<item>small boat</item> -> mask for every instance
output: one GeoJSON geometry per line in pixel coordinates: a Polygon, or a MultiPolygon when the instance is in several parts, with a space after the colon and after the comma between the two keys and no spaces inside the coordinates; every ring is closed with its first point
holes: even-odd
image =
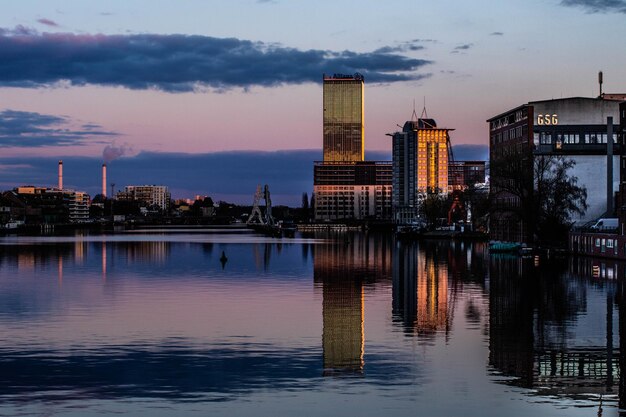
{"type": "Polygon", "coordinates": [[[489,248],[490,252],[495,253],[518,253],[522,247],[521,243],[510,242],[506,242],[494,241],[489,243],[489,248]]]}

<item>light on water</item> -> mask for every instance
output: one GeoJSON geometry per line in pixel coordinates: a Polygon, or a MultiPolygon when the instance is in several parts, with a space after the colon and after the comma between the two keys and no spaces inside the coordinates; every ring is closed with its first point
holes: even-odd
{"type": "Polygon", "coordinates": [[[0,415],[81,416],[119,414],[155,416],[188,415],[256,416],[261,415],[394,415],[541,416],[599,415],[618,415],[622,369],[621,345],[626,342],[626,311],[623,286],[624,265],[584,258],[550,261],[490,255],[482,242],[433,241],[405,243],[383,234],[323,234],[314,238],[274,239],[243,233],[212,233],[154,230],[149,232],[67,237],[5,237],[0,245],[0,415]]]}

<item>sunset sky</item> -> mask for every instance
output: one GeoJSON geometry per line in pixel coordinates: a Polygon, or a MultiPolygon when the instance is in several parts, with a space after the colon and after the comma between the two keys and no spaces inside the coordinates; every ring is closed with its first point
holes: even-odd
{"type": "Polygon", "coordinates": [[[99,162],[104,158],[118,160],[111,162],[109,178],[121,186],[138,182],[168,184],[177,198],[202,193],[237,202],[251,201],[256,183],[271,183],[278,203],[298,204],[300,193],[312,191],[312,160],[321,158],[322,130],[322,73],[363,73],[365,77],[365,142],[370,155],[383,159],[391,151],[387,134],[411,117],[414,101],[419,115],[425,101],[429,116],[443,126],[453,128],[452,142],[457,145],[483,145],[465,149],[485,149],[487,143],[486,118],[531,100],[598,95],[597,72],[603,70],[605,92],[626,92],[626,55],[622,43],[626,36],[626,0],[532,0],[524,2],[483,1],[479,3],[463,1],[422,2],[399,0],[380,2],[272,0],[222,1],[23,1],[4,2],[0,16],[0,191],[25,183],[55,185],[56,158],[76,162],[74,169],[66,163],[66,184],[97,194],[99,162]],[[245,155],[247,175],[241,178],[241,155],[245,155]],[[286,169],[275,176],[266,173],[283,165],[286,169]],[[155,162],[151,175],[141,166],[150,166],[151,157],[155,162]],[[190,170],[188,160],[196,161],[198,167],[190,170]]]}

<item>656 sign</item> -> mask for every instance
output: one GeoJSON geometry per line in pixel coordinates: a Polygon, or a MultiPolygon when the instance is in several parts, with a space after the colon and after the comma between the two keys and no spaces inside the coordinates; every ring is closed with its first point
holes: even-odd
{"type": "Polygon", "coordinates": [[[557,125],[558,123],[558,115],[556,114],[538,114],[537,117],[537,124],[540,125],[557,125]]]}

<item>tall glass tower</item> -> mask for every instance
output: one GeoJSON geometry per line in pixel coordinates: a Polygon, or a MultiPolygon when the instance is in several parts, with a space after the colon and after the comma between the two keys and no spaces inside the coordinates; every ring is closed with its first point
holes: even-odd
{"type": "Polygon", "coordinates": [[[364,87],[364,80],[362,75],[358,74],[351,75],[335,74],[331,76],[324,75],[323,84],[323,162],[353,162],[364,161],[364,105],[363,101],[364,87]]]}
{"type": "Polygon", "coordinates": [[[420,198],[428,194],[435,193],[447,194],[450,190],[448,175],[449,132],[455,129],[438,128],[434,119],[419,118],[405,123],[402,132],[393,133],[392,157],[393,161],[392,202],[395,220],[400,223],[410,223],[417,218],[417,211],[420,198]]]}

